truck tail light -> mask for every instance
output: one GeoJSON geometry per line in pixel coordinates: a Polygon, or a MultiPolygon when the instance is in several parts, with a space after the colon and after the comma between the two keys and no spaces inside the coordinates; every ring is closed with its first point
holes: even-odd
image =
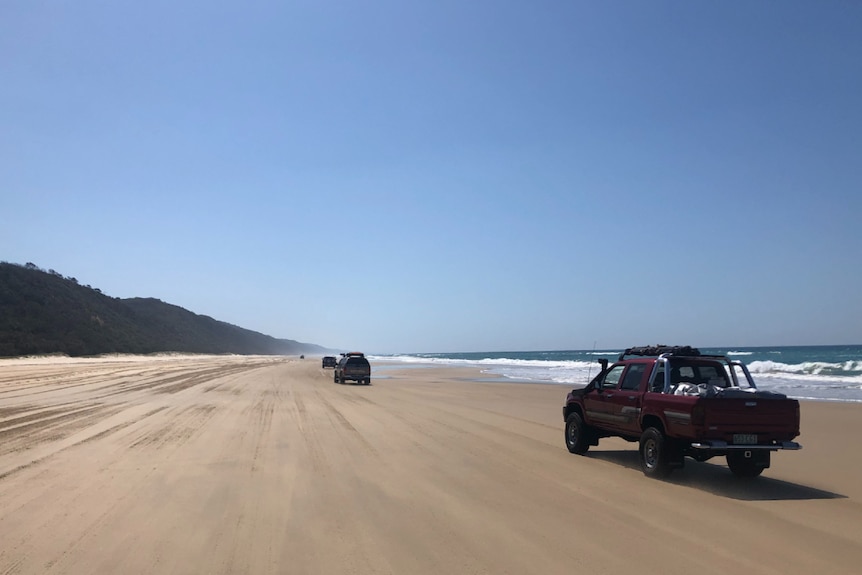
{"type": "Polygon", "coordinates": [[[795,409],[795,429],[798,434],[800,427],[800,406],[798,402],[796,402],[795,409]]]}

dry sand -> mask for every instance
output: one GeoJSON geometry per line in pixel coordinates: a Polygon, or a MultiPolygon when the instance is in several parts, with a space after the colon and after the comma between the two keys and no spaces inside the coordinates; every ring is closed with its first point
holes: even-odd
{"type": "Polygon", "coordinates": [[[750,482],[735,480],[722,461],[689,464],[666,481],[649,480],[639,471],[635,444],[605,439],[585,457],[570,455],[564,447],[561,410],[565,386],[470,382],[477,372],[445,368],[382,370],[370,386],[338,386],[316,358],[217,357],[0,361],[0,574],[91,573],[492,574],[704,574],[751,573],[824,575],[862,573],[862,450],[855,441],[862,426],[862,405],[805,403],[802,412],[802,452],[778,453],[763,477],[750,482]]]}

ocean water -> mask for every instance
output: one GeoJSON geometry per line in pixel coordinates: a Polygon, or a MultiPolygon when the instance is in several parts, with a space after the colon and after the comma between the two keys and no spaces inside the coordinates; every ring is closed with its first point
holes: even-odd
{"type": "MultiPolygon", "coordinates": [[[[702,353],[726,355],[747,365],[758,388],[783,393],[793,398],[831,401],[862,402],[862,345],[839,346],[745,347],[729,348],[700,348],[702,353]]],[[[550,383],[571,386],[585,385],[599,370],[597,359],[604,357],[614,362],[623,349],[598,350],[446,353],[368,356],[387,365],[412,364],[479,367],[488,377],[523,382],[550,383]]]]}

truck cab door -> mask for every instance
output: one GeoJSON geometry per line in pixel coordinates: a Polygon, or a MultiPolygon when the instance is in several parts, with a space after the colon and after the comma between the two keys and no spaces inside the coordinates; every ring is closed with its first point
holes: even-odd
{"type": "Polygon", "coordinates": [[[644,379],[648,376],[647,369],[651,365],[644,363],[630,363],[624,373],[618,387],[613,393],[607,393],[606,397],[614,427],[622,432],[640,434],[640,419],[641,403],[645,384],[644,379]]]}
{"type": "Polygon", "coordinates": [[[596,380],[594,389],[585,394],[583,398],[586,419],[588,423],[602,427],[615,427],[612,401],[626,365],[615,365],[596,380]]]}

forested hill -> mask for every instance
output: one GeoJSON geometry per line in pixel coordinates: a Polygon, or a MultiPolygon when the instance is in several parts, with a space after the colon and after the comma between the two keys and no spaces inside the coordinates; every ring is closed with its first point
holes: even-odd
{"type": "Polygon", "coordinates": [[[152,298],[119,299],[102,294],[99,289],[79,284],[74,277],[64,277],[53,270],[45,271],[30,263],[23,266],[0,261],[0,357],[61,353],[73,356],[119,353],[143,354],[156,352],[221,353],[283,355],[325,353],[325,347],[276,338],[213,319],[152,298]]]}

